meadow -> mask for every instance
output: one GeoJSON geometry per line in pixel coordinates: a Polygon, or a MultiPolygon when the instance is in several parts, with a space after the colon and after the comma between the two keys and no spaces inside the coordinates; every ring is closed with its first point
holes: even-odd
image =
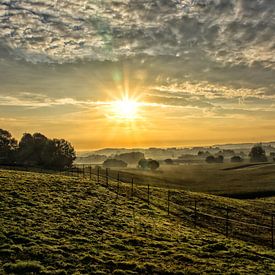
{"type": "MultiPolygon", "coordinates": [[[[245,241],[240,238],[227,237],[212,230],[216,225],[212,224],[212,229],[201,225],[194,227],[188,219],[168,213],[164,207],[159,207],[157,201],[148,204],[142,187],[135,186],[134,197],[127,186],[121,183],[118,193],[117,182],[110,180],[108,188],[103,181],[99,184],[93,175],[92,179],[53,174],[0,170],[0,274],[207,274],[211,273],[242,274],[270,274],[275,272],[275,253],[267,246],[258,245],[249,240],[245,241]]],[[[201,200],[200,210],[209,210],[209,205],[230,206],[235,212],[244,214],[247,220],[257,220],[260,216],[259,208],[267,207],[274,202],[272,198],[253,201],[244,201],[205,194],[175,190],[171,193],[173,203],[181,204],[181,200],[186,201],[201,200]],[[210,204],[203,203],[210,200],[210,204]]],[[[161,187],[150,190],[152,196],[160,197],[166,193],[161,187]]]]}
{"type": "MultiPolygon", "coordinates": [[[[130,181],[133,176],[136,183],[167,188],[173,188],[186,190],[196,192],[204,192],[212,194],[240,198],[253,198],[275,196],[275,163],[253,164],[248,163],[242,164],[235,164],[225,163],[223,164],[207,164],[173,165],[162,165],[157,171],[143,170],[136,168],[131,168],[123,169],[120,177],[126,181],[130,181]]],[[[113,171],[113,176],[116,177],[117,171],[113,171]]]]}

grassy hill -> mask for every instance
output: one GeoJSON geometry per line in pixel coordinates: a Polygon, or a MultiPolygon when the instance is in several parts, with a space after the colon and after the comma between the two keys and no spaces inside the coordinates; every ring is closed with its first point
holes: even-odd
{"type": "MultiPolygon", "coordinates": [[[[221,234],[214,233],[212,229],[208,230],[198,226],[194,228],[189,220],[171,215],[169,217],[165,209],[152,203],[148,206],[145,200],[136,197],[131,198],[126,187],[122,185],[119,196],[113,191],[88,179],[83,179],[51,174],[0,170],[0,274],[160,274],[193,274],[212,273],[243,274],[247,273],[260,274],[270,274],[275,272],[275,253],[269,248],[231,238],[226,238],[221,234]]],[[[246,213],[247,219],[256,213],[248,206],[254,204],[256,208],[272,203],[272,200],[261,200],[256,202],[242,202],[237,200],[187,192],[181,194],[175,191],[172,195],[174,203],[178,203],[185,198],[192,199],[199,199],[204,198],[211,200],[211,204],[228,204],[238,210],[246,213]]],[[[155,196],[160,196],[166,192],[162,189],[151,190],[155,196]]],[[[142,190],[135,189],[136,193],[145,194],[142,190]]],[[[210,210],[202,204],[203,210],[210,210]]],[[[109,182],[115,186],[117,182],[109,182]]]]}

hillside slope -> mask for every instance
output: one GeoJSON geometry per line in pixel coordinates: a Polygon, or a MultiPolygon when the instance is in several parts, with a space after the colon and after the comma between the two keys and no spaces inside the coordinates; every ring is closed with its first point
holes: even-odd
{"type": "Polygon", "coordinates": [[[180,222],[177,218],[168,217],[166,212],[154,206],[149,206],[141,200],[136,198],[132,200],[126,197],[120,196],[104,187],[89,180],[56,175],[51,175],[28,172],[0,171],[0,274],[26,274],[30,272],[41,274],[163,274],[241,273],[268,274],[275,272],[275,253],[265,248],[228,238],[208,231],[201,228],[192,228],[188,223],[180,222]]]}

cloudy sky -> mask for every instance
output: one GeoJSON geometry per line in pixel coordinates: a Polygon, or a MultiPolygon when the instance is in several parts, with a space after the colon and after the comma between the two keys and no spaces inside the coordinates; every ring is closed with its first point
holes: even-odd
{"type": "Polygon", "coordinates": [[[275,140],[275,1],[264,0],[95,0],[0,0],[0,127],[8,130],[19,139],[23,132],[41,132],[50,137],[63,137],[71,141],[78,150],[107,147],[162,146],[181,146],[220,143],[254,142],[275,140]],[[119,111],[114,111],[114,103],[127,95],[129,99],[136,102],[135,117],[130,119],[119,117],[119,111]]]}

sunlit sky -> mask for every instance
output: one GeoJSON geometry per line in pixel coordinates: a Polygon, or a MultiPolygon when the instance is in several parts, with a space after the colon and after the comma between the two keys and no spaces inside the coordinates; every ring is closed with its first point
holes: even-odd
{"type": "Polygon", "coordinates": [[[9,130],[18,140],[24,132],[40,132],[50,137],[64,138],[71,141],[78,151],[106,147],[190,146],[229,143],[268,141],[275,140],[275,1],[265,0],[149,0],[89,0],[68,1],[54,0],[43,1],[33,0],[2,0],[0,7],[0,127],[9,130]]]}

